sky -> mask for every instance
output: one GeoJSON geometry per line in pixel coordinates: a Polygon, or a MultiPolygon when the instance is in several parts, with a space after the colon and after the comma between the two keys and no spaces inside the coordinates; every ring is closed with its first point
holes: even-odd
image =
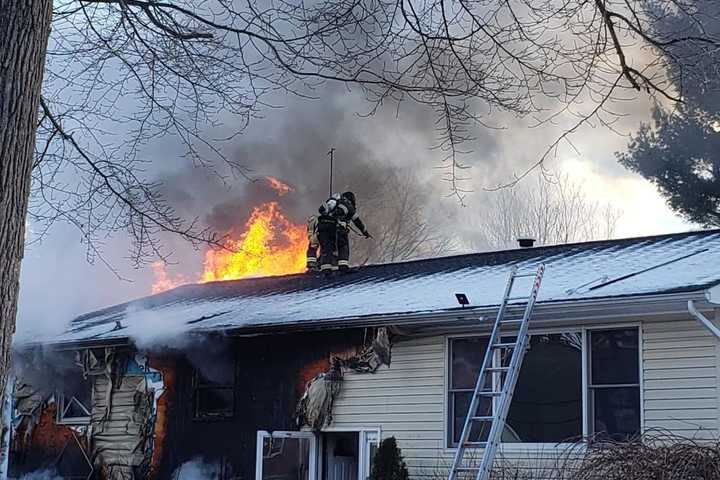
{"type": "MultiPolygon", "coordinates": [[[[367,107],[356,92],[330,86],[317,100],[284,97],[275,100],[284,107],[267,111],[227,147],[226,153],[252,168],[257,175],[273,175],[295,186],[299,194],[285,205],[292,218],[301,221],[322,201],[326,191],[326,152],[333,146],[336,150],[336,173],[343,188],[384,176],[391,170],[412,171],[417,176],[419,188],[426,192],[428,216],[449,234],[468,241],[474,233],[463,227],[491,194],[483,190],[506,181],[532,164],[560,132],[562,124],[533,129],[515,118],[498,115],[496,120],[501,129],[478,128],[463,161],[471,166],[464,187],[470,190],[463,205],[448,195],[448,188],[439,169],[441,158],[436,146],[434,114],[414,104],[402,104],[400,110],[387,108],[367,118],[367,107]]],[[[128,240],[121,233],[104,240],[103,252],[116,271],[99,262],[89,263],[80,233],[69,225],[59,223],[37,243],[32,243],[26,250],[22,266],[17,338],[32,338],[35,332],[61,331],[74,316],[150,294],[153,278],[151,268],[134,269],[127,258],[128,240]]],[[[571,138],[574,148],[564,143],[546,167],[565,173],[583,184],[589,199],[610,204],[623,211],[616,228],[616,238],[685,231],[695,228],[673,215],[651,184],[619,166],[614,154],[625,147],[628,135],[649,118],[650,101],[643,96],[617,106],[624,114],[613,131],[600,127],[586,126],[571,138]]],[[[152,139],[144,154],[157,160],[149,173],[164,184],[164,193],[179,213],[189,218],[196,217],[220,230],[243,223],[252,207],[268,195],[242,178],[220,183],[216,177],[179,160],[182,152],[176,139],[168,136],[152,139]]],[[[173,237],[166,237],[166,244],[174,253],[168,272],[192,277],[201,270],[203,253],[173,237]]],[[[29,222],[27,237],[34,240],[36,226],[29,222]]],[[[363,212],[367,223],[372,231],[372,212],[363,212]]],[[[233,132],[233,125],[225,124],[223,133],[233,132]]]]}

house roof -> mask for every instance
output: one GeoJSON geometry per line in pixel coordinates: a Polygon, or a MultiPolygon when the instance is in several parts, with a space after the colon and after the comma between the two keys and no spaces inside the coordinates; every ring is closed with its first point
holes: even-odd
{"type": "Polygon", "coordinates": [[[62,342],[104,341],[139,336],[148,331],[238,330],[270,326],[289,328],[327,321],[366,319],[379,316],[439,312],[458,308],[454,293],[463,291],[469,298],[471,307],[490,307],[500,304],[511,266],[516,265],[523,269],[546,263],[546,271],[538,299],[539,303],[614,297],[640,296],[701,290],[720,283],[720,230],[572,244],[462,255],[361,267],[350,272],[327,279],[311,274],[299,274],[187,285],[165,292],[83,315],[73,320],[66,332],[50,341],[62,342]]]}

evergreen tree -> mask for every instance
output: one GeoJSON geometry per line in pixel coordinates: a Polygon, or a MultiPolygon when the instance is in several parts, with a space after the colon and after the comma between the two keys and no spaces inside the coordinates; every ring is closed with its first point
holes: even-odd
{"type": "Polygon", "coordinates": [[[370,480],[408,480],[409,476],[407,467],[394,437],[389,437],[382,441],[373,459],[373,465],[370,477],[370,480]]]}
{"type": "Polygon", "coordinates": [[[669,49],[665,59],[669,66],[668,73],[683,101],[677,104],[659,105],[654,108],[652,124],[643,124],[630,143],[627,151],[616,154],[621,164],[652,182],[666,199],[670,207],[686,219],[705,226],[720,226],[720,53],[717,47],[720,42],[720,8],[714,0],[695,0],[693,6],[704,13],[700,22],[692,23],[683,20],[671,10],[657,9],[658,22],[655,27],[657,36],[666,37],[679,34],[691,36],[703,31],[718,39],[715,45],[696,42],[676,46],[669,49]]]}

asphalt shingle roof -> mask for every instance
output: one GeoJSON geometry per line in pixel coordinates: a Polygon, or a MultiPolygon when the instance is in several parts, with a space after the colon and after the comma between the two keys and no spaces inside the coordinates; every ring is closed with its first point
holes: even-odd
{"type": "Polygon", "coordinates": [[[305,324],[316,321],[347,319],[416,312],[436,312],[457,307],[454,292],[466,292],[473,307],[499,305],[509,271],[516,263],[522,268],[531,268],[545,262],[547,268],[538,301],[545,302],[642,295],[699,290],[720,283],[720,230],[471,254],[364,267],[327,279],[308,274],[301,274],[187,285],[162,293],[83,315],[73,320],[68,330],[51,342],[102,340],[139,336],[151,330],[183,332],[194,329],[218,330],[278,325],[305,324]]]}

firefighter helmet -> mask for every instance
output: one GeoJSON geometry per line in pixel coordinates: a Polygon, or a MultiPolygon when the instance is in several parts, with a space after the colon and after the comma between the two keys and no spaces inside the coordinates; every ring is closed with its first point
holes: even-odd
{"type": "Polygon", "coordinates": [[[346,199],[354,206],[356,206],[356,198],[354,193],[350,191],[342,193],[342,197],[346,199]]]}

